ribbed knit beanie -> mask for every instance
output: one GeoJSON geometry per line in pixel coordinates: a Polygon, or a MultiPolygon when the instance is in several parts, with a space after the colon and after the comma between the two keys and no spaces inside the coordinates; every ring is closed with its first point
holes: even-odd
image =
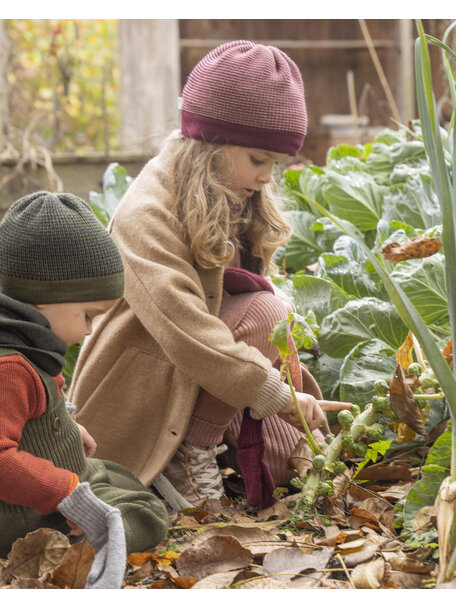
{"type": "Polygon", "coordinates": [[[241,40],[227,43],[212,50],[198,62],[190,74],[182,93],[181,132],[188,137],[208,141],[263,149],[296,156],[303,144],[307,129],[307,115],[302,78],[297,65],[282,51],[277,48],[241,40]]]}
{"type": "Polygon", "coordinates": [[[124,281],[123,264],[119,250],[111,236],[94,214],[86,202],[71,193],[58,194],[40,191],[25,196],[11,205],[0,223],[0,291],[17,300],[31,304],[46,304],[70,302],[85,302],[115,299],[123,295],[124,281]]]}

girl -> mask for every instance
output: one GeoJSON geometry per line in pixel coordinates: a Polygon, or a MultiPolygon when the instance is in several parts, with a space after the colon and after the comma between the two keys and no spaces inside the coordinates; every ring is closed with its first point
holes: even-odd
{"type": "MultiPolygon", "coordinates": [[[[194,67],[183,90],[181,131],[171,134],[159,155],[147,164],[126,193],[109,227],[122,253],[125,267],[125,295],[100,321],[81,349],[69,397],[79,408],[77,418],[97,440],[99,456],[124,464],[148,486],[161,471],[189,501],[222,497],[224,488],[216,458],[224,452],[224,463],[242,470],[250,504],[270,505],[273,485],[285,485],[293,474],[286,465],[302,430],[287,384],[280,380],[278,350],[267,340],[277,321],[285,318],[290,307],[265,278],[273,269],[271,261],[275,249],[290,237],[290,229],[278,211],[277,193],[271,186],[274,165],[300,150],[306,133],[307,117],[302,79],[295,63],[279,49],[246,41],[225,43],[209,53],[194,67]]],[[[349,408],[350,404],[322,400],[321,392],[309,373],[294,375],[300,405],[312,430],[326,423],[325,411],[349,408]]]]}

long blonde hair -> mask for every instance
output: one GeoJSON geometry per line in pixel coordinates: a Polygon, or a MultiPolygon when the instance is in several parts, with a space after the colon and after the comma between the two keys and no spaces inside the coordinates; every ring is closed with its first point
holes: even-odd
{"type": "Polygon", "coordinates": [[[254,256],[249,269],[265,275],[277,269],[271,259],[277,247],[289,240],[291,229],[280,213],[280,198],[274,183],[266,185],[244,204],[238,196],[223,184],[216,170],[216,162],[223,150],[223,145],[201,141],[182,136],[178,137],[174,136],[167,139],[165,152],[169,157],[169,172],[167,176],[168,186],[172,195],[174,211],[182,227],[185,238],[198,265],[206,269],[227,264],[234,255],[235,249],[230,239],[230,206],[243,206],[239,217],[238,246],[249,255],[254,256]]]}

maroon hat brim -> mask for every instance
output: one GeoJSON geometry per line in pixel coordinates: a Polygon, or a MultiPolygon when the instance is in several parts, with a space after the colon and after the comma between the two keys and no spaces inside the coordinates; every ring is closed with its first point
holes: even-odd
{"type": "Polygon", "coordinates": [[[266,150],[278,153],[284,153],[295,157],[303,146],[305,134],[301,133],[261,128],[224,121],[195,114],[182,109],[181,118],[181,130],[183,135],[195,139],[216,143],[235,145],[266,150]]]}

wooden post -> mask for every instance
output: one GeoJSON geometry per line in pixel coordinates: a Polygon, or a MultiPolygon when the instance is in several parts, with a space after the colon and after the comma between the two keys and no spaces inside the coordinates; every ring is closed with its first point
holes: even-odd
{"type": "Polygon", "coordinates": [[[122,146],[129,152],[152,154],[156,153],[162,141],[170,131],[178,126],[178,116],[177,99],[180,94],[180,64],[178,20],[170,19],[142,20],[119,20],[120,66],[120,105],[122,146]]]}
{"type": "Polygon", "coordinates": [[[413,32],[414,24],[411,19],[399,19],[399,30],[398,34],[399,40],[400,57],[398,75],[399,109],[402,124],[407,125],[410,120],[416,117],[415,106],[415,86],[414,67],[413,32]]]}
{"type": "Polygon", "coordinates": [[[9,48],[8,38],[6,28],[6,24],[4,20],[0,20],[0,149],[3,147],[7,131],[9,111],[8,110],[8,70],[9,48]]]}

